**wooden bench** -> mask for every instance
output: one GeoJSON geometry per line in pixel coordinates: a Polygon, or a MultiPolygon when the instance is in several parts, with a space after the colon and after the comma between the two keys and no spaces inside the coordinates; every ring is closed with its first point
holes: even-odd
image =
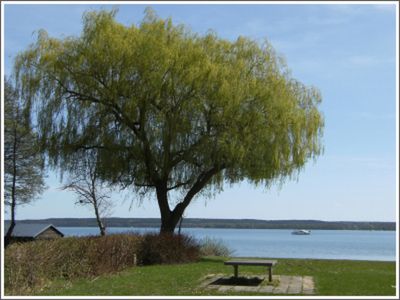
{"type": "Polygon", "coordinates": [[[269,276],[268,277],[270,283],[272,280],[272,267],[277,264],[277,260],[230,260],[223,263],[226,265],[232,265],[234,268],[234,275],[237,279],[238,275],[238,267],[239,265],[256,266],[265,266],[268,268],[269,272],[268,271],[269,276]]]}

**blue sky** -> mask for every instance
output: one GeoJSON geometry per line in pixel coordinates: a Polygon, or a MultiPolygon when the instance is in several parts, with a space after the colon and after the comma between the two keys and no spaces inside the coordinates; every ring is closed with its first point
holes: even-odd
{"type": "MultiPolygon", "coordinates": [[[[199,196],[187,209],[185,217],[280,219],[305,219],[371,221],[395,221],[396,217],[396,29],[396,9],[394,5],[349,4],[277,5],[266,4],[250,5],[129,5],[115,5],[120,9],[116,19],[126,25],[141,22],[146,6],[151,6],[160,17],[172,17],[175,24],[184,23],[197,33],[204,33],[211,28],[220,36],[232,40],[241,35],[260,41],[266,38],[285,59],[295,78],[308,85],[312,85],[320,89],[323,99],[320,108],[325,118],[325,127],[323,141],[326,152],[315,162],[308,162],[297,181],[288,181],[280,187],[274,186],[268,190],[243,183],[232,186],[226,186],[223,192],[210,199],[199,196]]],[[[50,36],[61,37],[80,34],[82,26],[81,18],[83,11],[103,8],[110,9],[113,5],[19,5],[5,4],[4,36],[5,74],[10,75],[15,55],[35,40],[34,32],[42,28],[47,30],[50,36]]],[[[60,217],[93,217],[91,210],[74,205],[75,194],[59,190],[61,184],[54,173],[49,173],[47,180],[48,189],[36,202],[17,209],[17,219],[60,217]]],[[[136,200],[130,205],[135,196],[129,192],[113,195],[116,204],[112,216],[121,217],[160,217],[155,200],[144,200],[140,205],[136,200]]]]}

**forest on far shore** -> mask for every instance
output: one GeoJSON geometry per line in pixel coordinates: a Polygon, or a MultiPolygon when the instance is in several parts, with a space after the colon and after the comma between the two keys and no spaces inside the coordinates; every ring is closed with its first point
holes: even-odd
{"type": "MultiPolygon", "coordinates": [[[[258,229],[314,229],[337,230],[396,230],[396,222],[373,222],[341,221],[300,220],[267,220],[245,219],[217,219],[195,218],[184,218],[182,222],[182,227],[189,228],[225,228],[258,229]]],[[[48,219],[20,220],[16,222],[29,223],[50,223],[55,226],[64,227],[97,227],[96,218],[49,218],[48,219]]],[[[160,218],[106,218],[104,221],[107,227],[160,227],[160,218]]]]}

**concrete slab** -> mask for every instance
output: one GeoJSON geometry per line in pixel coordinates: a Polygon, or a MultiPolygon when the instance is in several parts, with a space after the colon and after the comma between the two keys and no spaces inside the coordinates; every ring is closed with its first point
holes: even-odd
{"type": "Polygon", "coordinates": [[[271,285],[266,285],[268,286],[262,286],[258,291],[258,292],[263,293],[272,293],[272,292],[275,287],[271,285]]]}
{"type": "Polygon", "coordinates": [[[303,276],[303,288],[306,289],[312,289],[314,288],[314,284],[313,279],[311,276],[303,276]]]}
{"type": "Polygon", "coordinates": [[[233,291],[242,292],[254,292],[258,290],[259,288],[259,286],[258,289],[254,289],[256,288],[257,288],[257,287],[249,286],[235,286],[233,289],[233,291]]]}
{"type": "MultiPolygon", "coordinates": [[[[203,278],[201,283],[199,287],[202,288],[204,288],[208,286],[213,282],[222,276],[222,274],[209,274],[203,278]]],[[[218,288],[218,286],[215,287],[218,288]]]]}
{"type": "Polygon", "coordinates": [[[272,292],[274,294],[286,294],[288,289],[288,286],[278,286],[274,288],[272,292]]]}
{"type": "Polygon", "coordinates": [[[288,286],[291,280],[291,276],[281,275],[280,278],[279,282],[280,284],[281,285],[288,286]]]}
{"type": "Polygon", "coordinates": [[[304,276],[303,278],[302,293],[307,295],[314,294],[315,292],[315,288],[314,284],[313,277],[309,276],[304,276]]]}
{"type": "Polygon", "coordinates": [[[206,288],[211,290],[212,289],[217,290],[215,289],[219,289],[220,285],[211,285],[211,284],[206,287],[206,288]]]}
{"type": "Polygon", "coordinates": [[[292,276],[290,279],[289,285],[287,291],[288,294],[297,294],[301,293],[302,289],[302,277],[298,276],[292,276]]]}
{"type": "Polygon", "coordinates": [[[308,295],[312,295],[316,293],[315,292],[314,289],[303,289],[302,294],[308,295]]]}
{"type": "Polygon", "coordinates": [[[233,292],[248,292],[264,294],[301,294],[310,295],[315,294],[315,289],[314,284],[313,277],[309,276],[296,276],[278,275],[274,275],[272,284],[270,283],[262,276],[264,280],[259,285],[255,286],[234,285],[222,284],[214,284],[215,280],[226,278],[221,274],[212,274],[205,277],[199,287],[204,289],[217,289],[220,293],[233,292]]]}
{"type": "Polygon", "coordinates": [[[233,286],[219,286],[218,291],[221,292],[227,292],[233,289],[235,287],[233,286]]]}

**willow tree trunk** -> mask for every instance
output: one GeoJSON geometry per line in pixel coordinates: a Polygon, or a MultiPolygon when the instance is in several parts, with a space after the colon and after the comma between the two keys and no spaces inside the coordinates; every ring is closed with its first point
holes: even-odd
{"type": "Polygon", "coordinates": [[[163,233],[168,233],[173,234],[178,223],[180,218],[179,217],[175,217],[171,214],[170,216],[166,218],[166,217],[163,218],[162,216],[161,220],[161,224],[160,233],[165,234],[163,233]]]}
{"type": "Polygon", "coordinates": [[[181,206],[183,205],[178,204],[172,212],[169,208],[168,211],[161,212],[161,222],[160,233],[168,233],[173,234],[177,226],[179,221],[181,220],[184,210],[185,209],[181,206]]]}
{"type": "Polygon", "coordinates": [[[165,233],[169,234],[173,234],[175,229],[183,214],[186,207],[187,206],[182,203],[177,204],[175,208],[171,210],[168,203],[168,194],[166,184],[161,185],[156,188],[158,204],[160,209],[161,216],[161,220],[160,235],[165,233]]]}
{"type": "Polygon", "coordinates": [[[168,201],[168,194],[167,181],[159,182],[156,186],[156,193],[158,204],[160,209],[161,217],[161,224],[160,233],[173,233],[178,223],[181,219],[186,208],[190,203],[193,198],[197,193],[203,189],[213,176],[225,168],[225,163],[220,165],[214,166],[208,170],[201,173],[195,182],[184,197],[181,202],[177,204],[173,210],[170,209],[168,201]]]}

